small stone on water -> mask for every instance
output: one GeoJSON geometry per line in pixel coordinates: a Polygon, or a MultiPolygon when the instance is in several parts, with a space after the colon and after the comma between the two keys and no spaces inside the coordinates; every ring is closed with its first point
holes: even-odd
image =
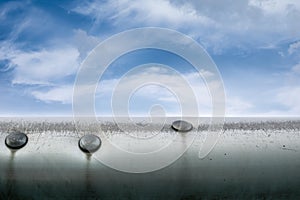
{"type": "Polygon", "coordinates": [[[101,140],[98,136],[90,134],[88,135],[86,135],[80,138],[79,143],[78,142],[79,147],[83,152],[88,153],[93,153],[97,151],[100,148],[101,144],[101,140]]]}
{"type": "Polygon", "coordinates": [[[181,120],[176,120],[178,121],[174,121],[172,124],[172,128],[177,131],[182,132],[186,132],[192,130],[193,127],[191,123],[181,120]]]}
{"type": "Polygon", "coordinates": [[[11,149],[19,149],[23,147],[27,144],[28,140],[28,136],[27,138],[26,134],[20,132],[10,133],[6,138],[5,141],[6,146],[11,149]]]}

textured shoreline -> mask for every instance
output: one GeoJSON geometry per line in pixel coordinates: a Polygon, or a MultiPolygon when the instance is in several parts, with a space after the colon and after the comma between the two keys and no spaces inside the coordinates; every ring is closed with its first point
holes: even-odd
{"type": "MultiPolygon", "coordinates": [[[[116,123],[109,121],[104,121],[97,123],[93,123],[85,122],[76,124],[71,121],[53,122],[45,120],[45,121],[22,120],[0,121],[0,133],[7,133],[15,131],[19,131],[27,133],[27,134],[49,132],[97,132],[100,130],[104,132],[124,132],[116,123]]],[[[225,122],[223,126],[223,131],[234,130],[245,130],[243,131],[251,130],[255,131],[256,130],[270,131],[283,130],[292,130],[296,131],[300,130],[300,120],[295,120],[267,121],[256,121],[242,122],[244,121],[236,122],[225,122]]],[[[172,123],[168,123],[162,124],[155,124],[152,126],[162,127],[161,132],[167,132],[174,131],[170,128],[172,123]]],[[[194,127],[193,130],[204,131],[208,130],[209,124],[200,122],[198,127],[194,127]]],[[[144,122],[138,122],[137,125],[142,127],[148,124],[144,122]]],[[[126,126],[126,123],[122,123],[123,126],[126,126]]]]}

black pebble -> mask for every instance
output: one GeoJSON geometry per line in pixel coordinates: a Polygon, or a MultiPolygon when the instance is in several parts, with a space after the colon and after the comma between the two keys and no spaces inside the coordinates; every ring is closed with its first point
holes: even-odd
{"type": "Polygon", "coordinates": [[[174,121],[172,124],[172,128],[177,131],[182,132],[187,132],[193,129],[193,125],[191,123],[181,120],[176,120],[178,121],[174,121]]]}
{"type": "Polygon", "coordinates": [[[27,135],[21,132],[15,132],[10,134],[6,137],[5,142],[5,144],[8,148],[13,149],[19,149],[23,147],[27,144],[28,140],[28,139],[27,135]]]}
{"type": "Polygon", "coordinates": [[[95,152],[100,148],[101,144],[101,140],[98,136],[90,134],[88,135],[84,135],[86,136],[81,137],[78,143],[79,148],[84,152],[87,153],[93,153],[95,152]]]}

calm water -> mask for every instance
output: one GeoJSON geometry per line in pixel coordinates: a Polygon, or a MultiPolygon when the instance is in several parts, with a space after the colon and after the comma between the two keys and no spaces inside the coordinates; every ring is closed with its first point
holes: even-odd
{"type": "MultiPolygon", "coordinates": [[[[217,144],[213,150],[203,161],[197,157],[200,145],[203,139],[201,131],[193,130],[190,134],[200,134],[200,139],[193,144],[184,155],[171,165],[158,171],[141,174],[124,173],[107,167],[93,157],[87,157],[78,147],[79,134],[72,132],[71,118],[63,118],[31,119],[27,118],[19,119],[1,119],[0,150],[0,199],[42,199],[47,198],[70,199],[170,199],[197,199],[204,198],[225,199],[300,199],[300,135],[297,118],[230,118],[226,119],[227,124],[234,123],[233,129],[228,129],[221,135],[217,144]],[[17,128],[28,134],[29,142],[25,147],[13,153],[3,144],[7,133],[17,128]]],[[[172,137],[173,132],[167,128],[174,118],[169,118],[155,145],[159,146],[172,137]]],[[[125,146],[129,144],[116,129],[118,137],[111,136],[118,143],[125,146]]],[[[81,132],[93,130],[97,127],[87,129],[83,126],[81,132]]],[[[146,123],[145,119],[139,119],[139,123],[146,123]]],[[[108,130],[116,126],[107,126],[108,130]]],[[[185,144],[179,142],[177,147],[185,144]]],[[[107,119],[101,121],[111,121],[107,119]]]]}

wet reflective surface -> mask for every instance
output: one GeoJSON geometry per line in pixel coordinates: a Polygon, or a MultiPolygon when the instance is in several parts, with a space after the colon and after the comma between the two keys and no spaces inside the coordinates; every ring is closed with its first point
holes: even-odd
{"type": "Polygon", "coordinates": [[[28,140],[28,138],[24,133],[18,132],[14,132],[16,133],[11,133],[6,137],[5,142],[6,146],[11,149],[19,149],[23,147],[27,144],[28,140]]]}
{"type": "Polygon", "coordinates": [[[187,132],[193,129],[193,125],[190,123],[186,121],[180,120],[176,120],[178,121],[174,121],[172,124],[172,128],[177,131],[182,132],[187,132]]]}
{"type": "Polygon", "coordinates": [[[78,142],[79,147],[83,152],[88,153],[93,153],[97,151],[100,148],[101,144],[101,140],[98,136],[89,134],[80,138],[79,143],[78,142]]]}
{"type": "MultiPolygon", "coordinates": [[[[57,131],[49,132],[45,131],[40,135],[33,131],[27,134],[29,141],[23,149],[12,154],[10,150],[4,144],[7,132],[4,126],[5,132],[0,132],[0,183],[0,199],[300,199],[300,128],[295,122],[293,128],[290,124],[283,129],[281,124],[268,122],[266,127],[259,123],[247,123],[247,128],[238,128],[241,124],[230,124],[220,137],[216,146],[208,156],[202,160],[197,158],[199,149],[205,137],[205,130],[201,131],[200,137],[184,155],[171,165],[163,169],[149,173],[137,174],[123,173],[107,167],[95,158],[94,154],[88,158],[78,147],[78,138],[73,132],[57,131]]],[[[175,140],[179,147],[184,144],[184,140],[175,140]]],[[[124,140],[117,138],[121,144],[128,144],[124,140]]],[[[102,153],[101,149],[106,147],[103,143],[97,153],[102,153]]],[[[198,134],[194,128],[190,133],[198,134]]],[[[181,138],[187,134],[178,134],[181,138]]],[[[172,119],[167,127],[171,127],[172,119]]],[[[110,138],[116,138],[113,134],[110,138]]],[[[106,156],[110,157],[109,152],[106,156]]]]}

